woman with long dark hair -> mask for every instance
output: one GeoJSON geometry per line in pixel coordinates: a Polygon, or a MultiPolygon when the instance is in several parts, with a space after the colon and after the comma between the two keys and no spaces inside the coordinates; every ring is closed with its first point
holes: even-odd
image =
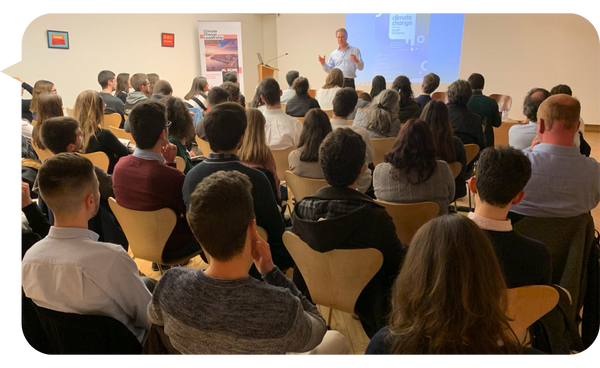
{"type": "Polygon", "coordinates": [[[33,120],[37,120],[38,104],[39,95],[42,93],[50,93],[57,94],[57,90],[52,82],[45,80],[38,80],[33,87],[31,103],[30,104],[30,110],[33,116],[33,120]]]}
{"type": "Polygon", "coordinates": [[[55,117],[64,116],[63,109],[62,98],[54,93],[44,92],[36,95],[36,107],[37,115],[33,125],[32,138],[33,143],[39,148],[46,149],[46,148],[41,139],[40,133],[45,120],[55,117]]]}
{"type": "Polygon", "coordinates": [[[502,354],[521,353],[522,349],[515,334],[510,328],[506,314],[508,302],[505,281],[493,247],[487,235],[472,221],[462,215],[454,214],[435,218],[423,225],[411,240],[406,257],[392,291],[389,326],[380,330],[372,339],[366,350],[366,354],[502,354]]]}
{"type": "Polygon", "coordinates": [[[131,87],[130,81],[130,77],[129,73],[119,73],[116,79],[117,83],[117,87],[115,92],[115,96],[122,100],[124,104],[126,101],[127,96],[131,87]]]}
{"type": "Polygon", "coordinates": [[[195,139],[195,133],[193,125],[193,119],[189,112],[189,111],[184,102],[179,98],[171,96],[168,96],[158,100],[167,106],[167,118],[171,123],[168,129],[168,138],[169,142],[175,145],[177,149],[176,155],[184,159],[186,166],[183,173],[186,174],[193,168],[191,158],[186,147],[187,144],[195,139]]]}
{"type": "Polygon", "coordinates": [[[454,136],[453,129],[449,120],[448,108],[444,102],[440,100],[431,100],[424,108],[419,119],[426,121],[429,126],[433,135],[436,151],[436,159],[445,161],[449,164],[456,161],[460,162],[462,167],[461,173],[455,179],[455,199],[465,196],[467,191],[465,183],[466,159],[466,154],[463,143],[458,137],[454,136]]]}
{"type": "Polygon", "coordinates": [[[288,159],[290,170],[296,175],[303,177],[318,179],[323,179],[324,175],[319,162],[319,148],[324,139],[332,130],[331,124],[329,118],[325,112],[319,108],[308,110],[304,120],[304,124],[297,149],[293,151],[289,154],[288,159]]]}
{"type": "Polygon", "coordinates": [[[414,101],[414,96],[409,78],[405,76],[399,76],[394,80],[391,88],[399,92],[400,96],[399,107],[399,119],[402,124],[410,119],[419,117],[421,113],[421,109],[417,102],[414,101]]]}
{"type": "Polygon", "coordinates": [[[204,113],[207,109],[207,92],[209,91],[210,87],[206,78],[204,77],[197,77],[193,79],[191,88],[189,92],[184,96],[184,100],[188,103],[193,107],[200,108],[204,113]]]}
{"type": "Polygon", "coordinates": [[[386,81],[384,77],[380,75],[376,75],[372,80],[372,87],[370,93],[371,98],[373,99],[380,93],[386,89],[386,81]]]}
{"type": "Polygon", "coordinates": [[[447,214],[450,201],[454,198],[454,179],[447,163],[435,158],[435,147],[432,134],[426,122],[419,120],[411,119],[403,126],[391,151],[384,156],[384,161],[375,168],[373,175],[373,184],[376,198],[383,201],[399,203],[415,203],[429,201],[439,204],[439,215],[447,214]]]}

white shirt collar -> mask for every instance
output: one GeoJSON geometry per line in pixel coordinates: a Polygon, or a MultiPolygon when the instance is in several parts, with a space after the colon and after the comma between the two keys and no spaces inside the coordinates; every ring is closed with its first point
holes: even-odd
{"type": "Polygon", "coordinates": [[[478,225],[482,229],[491,231],[508,232],[513,230],[510,218],[503,221],[495,220],[490,219],[474,213],[475,212],[469,212],[468,217],[470,219],[478,225]]]}

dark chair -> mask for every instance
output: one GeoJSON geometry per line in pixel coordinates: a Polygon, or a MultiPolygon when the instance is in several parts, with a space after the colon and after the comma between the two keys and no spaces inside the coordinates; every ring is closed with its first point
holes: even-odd
{"type": "MultiPolygon", "coordinates": [[[[33,309],[38,318],[36,330],[30,329],[36,322],[30,319],[28,332],[24,332],[26,338],[34,348],[44,353],[57,354],[141,354],[142,347],[138,340],[124,324],[110,317],[97,315],[85,315],[59,312],[37,306],[31,299],[23,296],[23,309],[33,309]],[[40,335],[34,337],[41,341],[38,345],[34,346],[31,335],[33,331],[42,331],[50,345],[49,352],[40,335]],[[37,346],[41,346],[45,351],[40,350],[37,346]]],[[[28,317],[33,316],[29,312],[28,317]]]]}

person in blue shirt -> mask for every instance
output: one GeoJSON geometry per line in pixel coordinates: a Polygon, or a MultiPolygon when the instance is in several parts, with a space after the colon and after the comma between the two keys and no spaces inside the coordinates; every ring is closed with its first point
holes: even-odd
{"type": "Polygon", "coordinates": [[[355,89],[354,79],[356,78],[356,70],[363,70],[364,66],[360,52],[358,48],[351,46],[347,43],[348,34],[345,28],[341,28],[336,31],[337,42],[339,47],[331,53],[328,62],[325,61],[325,54],[322,58],[319,54],[318,59],[324,70],[327,73],[336,68],[340,69],[343,73],[345,82],[343,87],[350,87],[355,89]]]}

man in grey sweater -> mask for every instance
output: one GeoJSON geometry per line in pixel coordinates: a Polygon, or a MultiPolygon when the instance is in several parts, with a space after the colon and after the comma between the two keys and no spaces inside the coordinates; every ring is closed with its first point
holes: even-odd
{"type": "MultiPolygon", "coordinates": [[[[210,266],[205,270],[195,270],[177,267],[166,272],[156,286],[152,300],[148,307],[148,319],[150,323],[162,326],[173,347],[183,354],[282,354],[288,352],[306,352],[316,348],[324,339],[327,330],[323,319],[316,307],[307,300],[273,263],[269,246],[257,233],[251,189],[252,185],[248,177],[238,171],[219,171],[205,178],[196,188],[191,197],[189,218],[192,230],[210,258],[210,266]],[[253,261],[266,284],[249,276],[248,272],[253,261]]],[[[335,333],[334,341],[320,353],[340,353],[348,350],[347,343],[341,334],[335,333]]]]}

